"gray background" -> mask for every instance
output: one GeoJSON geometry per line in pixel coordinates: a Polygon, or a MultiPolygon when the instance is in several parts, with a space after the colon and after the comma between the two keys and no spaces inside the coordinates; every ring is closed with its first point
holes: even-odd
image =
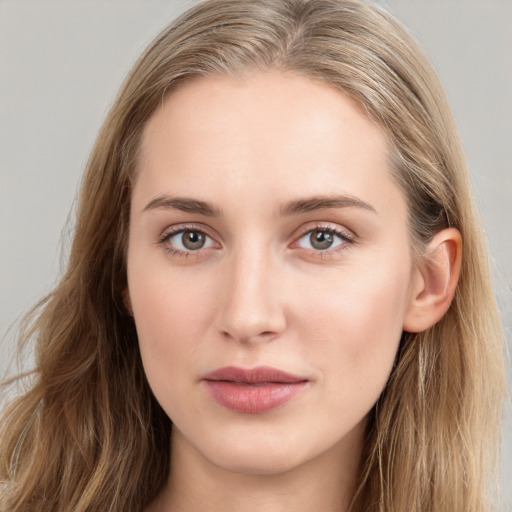
{"type": "MultiPolygon", "coordinates": [[[[100,124],[124,76],[135,59],[153,36],[190,3],[183,0],[59,0],[0,0],[0,376],[5,372],[14,352],[12,323],[55,283],[65,258],[72,221],[68,218],[83,168],[100,124]]],[[[510,348],[512,325],[512,241],[510,225],[512,212],[512,0],[390,0],[381,2],[409,27],[430,56],[444,83],[458,123],[471,170],[477,200],[482,213],[491,250],[494,281],[510,348]]],[[[502,482],[508,505],[512,510],[512,451],[511,414],[509,405],[505,422],[502,482]]]]}

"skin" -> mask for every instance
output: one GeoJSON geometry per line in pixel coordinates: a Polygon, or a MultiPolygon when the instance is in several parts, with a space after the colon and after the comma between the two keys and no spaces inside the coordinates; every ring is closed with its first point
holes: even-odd
{"type": "Polygon", "coordinates": [[[167,485],[148,511],[346,511],[356,483],[366,419],[388,380],[404,327],[420,330],[441,316],[454,284],[449,272],[457,260],[458,243],[454,234],[439,238],[439,270],[434,279],[413,264],[409,239],[406,200],[390,174],[386,136],[351,99],[328,86],[294,74],[261,70],[243,79],[216,77],[195,79],[172,91],[146,124],[131,205],[126,303],[135,320],[145,372],[156,397],[173,422],[171,470],[167,485]],[[200,376],[229,364],[245,368],[268,365],[303,377],[309,381],[303,391],[283,406],[259,415],[228,411],[212,399],[200,376]],[[169,232],[185,227],[196,235],[198,231],[206,235],[204,248],[192,251],[183,245],[183,234],[169,232]],[[332,197],[350,198],[343,203],[310,205],[309,212],[290,208],[292,202],[332,197]],[[180,197],[208,203],[213,211],[183,210],[170,201],[180,197]],[[332,246],[324,250],[312,245],[310,235],[313,230],[318,236],[332,235],[332,246]],[[420,314],[428,305],[431,315],[420,314]]]}

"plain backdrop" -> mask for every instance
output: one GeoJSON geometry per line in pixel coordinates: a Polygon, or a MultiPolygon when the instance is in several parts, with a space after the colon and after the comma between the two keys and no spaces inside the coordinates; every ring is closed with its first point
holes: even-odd
{"type": "MultiPolygon", "coordinates": [[[[20,314],[51,289],[59,275],[67,252],[73,217],[69,216],[83,169],[97,131],[125,74],[145,46],[164,26],[190,3],[181,0],[0,0],[0,378],[6,370],[14,352],[14,329],[8,329],[20,314]]],[[[476,197],[482,213],[493,260],[492,267],[496,291],[510,347],[512,326],[512,130],[512,0],[389,0],[380,2],[405,23],[421,43],[441,76],[458,123],[470,167],[476,197]]],[[[502,481],[507,502],[512,505],[512,454],[511,413],[508,407],[504,432],[502,481]]]]}

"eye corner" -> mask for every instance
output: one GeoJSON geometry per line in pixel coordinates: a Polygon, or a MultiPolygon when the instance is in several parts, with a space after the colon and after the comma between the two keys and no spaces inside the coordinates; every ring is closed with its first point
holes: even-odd
{"type": "Polygon", "coordinates": [[[194,256],[198,257],[202,255],[204,251],[211,249],[220,249],[222,246],[208,230],[201,226],[185,224],[179,224],[181,225],[171,226],[165,229],[156,241],[156,245],[160,246],[167,253],[174,257],[185,257],[194,256]],[[185,238],[186,235],[195,235],[189,238],[185,238]]]}
{"type": "Polygon", "coordinates": [[[323,259],[338,253],[357,243],[357,237],[352,231],[342,227],[328,223],[315,223],[305,225],[295,237],[290,247],[294,249],[301,249],[316,257],[323,259]],[[317,232],[317,239],[312,237],[317,232]]]}

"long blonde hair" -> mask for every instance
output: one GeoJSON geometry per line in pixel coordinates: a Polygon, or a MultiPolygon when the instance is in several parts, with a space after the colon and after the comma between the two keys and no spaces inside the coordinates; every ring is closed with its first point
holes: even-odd
{"type": "Polygon", "coordinates": [[[351,96],[387,134],[392,147],[392,172],[408,201],[412,247],[419,253],[436,232],[448,226],[457,228],[463,237],[463,265],[454,300],[446,316],[432,328],[420,334],[404,333],[390,381],[370,415],[359,481],[351,512],[482,512],[490,509],[487,497],[488,477],[496,461],[504,387],[502,330],[491,288],[483,232],[473,205],[464,156],[442,87],[419,47],[402,26],[380,8],[359,0],[206,0],[189,10],[159,35],[134,66],[109,113],[90,156],[81,188],[75,234],[67,269],[59,285],[35,309],[21,335],[22,344],[35,339],[36,365],[29,390],[11,404],[2,420],[0,446],[0,511],[140,511],[154,498],[164,483],[169,469],[171,423],[151,393],[142,367],[134,324],[123,307],[122,292],[126,285],[125,257],[131,188],[141,130],[167,91],[192,76],[247,73],[255,68],[288,70],[321,81],[351,96]]]}

